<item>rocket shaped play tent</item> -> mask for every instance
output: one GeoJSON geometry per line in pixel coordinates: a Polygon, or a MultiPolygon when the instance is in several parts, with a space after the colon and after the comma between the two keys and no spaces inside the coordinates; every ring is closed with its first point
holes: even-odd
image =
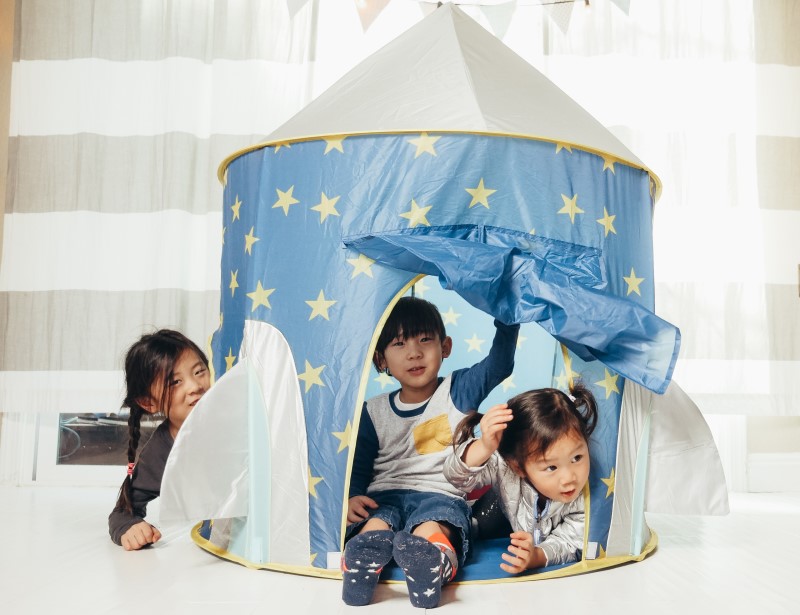
{"type": "MultiPolygon", "coordinates": [[[[162,518],[195,519],[194,540],[213,554],[256,567],[337,577],[357,423],[364,400],[393,383],[370,367],[378,332],[396,300],[411,289],[438,304],[457,351],[443,364],[444,373],[481,359],[481,342],[491,338],[492,319],[523,323],[514,375],[493,393],[487,404],[538,386],[566,386],[571,378],[580,378],[598,397],[601,418],[591,442],[592,469],[587,495],[587,526],[582,560],[566,568],[535,571],[534,578],[586,571],[644,557],[657,543],[644,521],[644,510],[671,511],[691,503],[693,513],[724,512],[727,502],[719,461],[707,428],[692,402],[670,381],[679,348],[679,330],[653,314],[652,214],[659,181],[622,143],[548,80],[455,6],[445,5],[351,71],[258,146],[232,155],[220,168],[224,185],[221,323],[210,344],[216,382],[183,426],[167,466],[162,491],[162,518]],[[701,480],[680,466],[687,462],[707,469],[701,480]]],[[[477,542],[473,560],[458,573],[461,580],[500,578],[499,553],[506,545],[477,542]]]]}

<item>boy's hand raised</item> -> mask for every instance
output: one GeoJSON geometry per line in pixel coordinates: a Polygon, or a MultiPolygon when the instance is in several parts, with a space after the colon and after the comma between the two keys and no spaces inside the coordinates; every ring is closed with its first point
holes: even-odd
{"type": "Polygon", "coordinates": [[[367,509],[374,509],[378,507],[378,504],[372,499],[364,495],[360,495],[349,498],[348,507],[347,520],[348,524],[359,522],[368,518],[370,513],[367,509]]]}

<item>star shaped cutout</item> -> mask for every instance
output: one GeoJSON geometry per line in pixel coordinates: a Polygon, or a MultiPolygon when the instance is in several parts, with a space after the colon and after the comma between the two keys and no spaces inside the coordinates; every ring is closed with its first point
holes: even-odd
{"type": "Polygon", "coordinates": [[[610,475],[608,478],[601,478],[601,482],[602,482],[607,486],[607,490],[606,497],[607,498],[614,492],[615,484],[615,469],[612,467],[610,475]]]}
{"type": "Polygon", "coordinates": [[[312,367],[308,360],[305,360],[305,371],[301,374],[297,375],[299,379],[305,381],[305,392],[307,393],[313,385],[317,385],[325,388],[325,386],[320,377],[321,372],[327,366],[323,365],[316,368],[312,367]]]}
{"type": "Polygon", "coordinates": [[[465,189],[472,197],[469,208],[479,204],[489,209],[488,197],[497,191],[497,190],[485,188],[483,178],[481,178],[477,187],[472,189],[470,187],[465,189]]]}
{"type": "Polygon", "coordinates": [[[486,341],[478,338],[476,333],[473,333],[472,338],[467,339],[463,340],[468,344],[468,352],[475,351],[480,352],[482,344],[486,341]]]}
{"type": "Polygon", "coordinates": [[[312,475],[309,466],[308,471],[308,486],[309,486],[308,490],[310,495],[316,498],[317,497],[316,485],[324,480],[322,477],[316,477],[312,475]]]}
{"type": "Polygon", "coordinates": [[[557,389],[566,390],[568,387],[568,378],[564,369],[563,368],[559,375],[554,378],[557,389]]]}
{"type": "Polygon", "coordinates": [[[240,210],[242,203],[239,199],[238,195],[237,195],[234,203],[231,207],[232,213],[232,221],[240,219],[240,210]]]}
{"type": "Polygon", "coordinates": [[[608,399],[613,391],[618,394],[620,393],[617,385],[618,377],[620,377],[616,374],[612,374],[606,367],[605,372],[605,379],[595,382],[594,384],[604,387],[605,391],[605,398],[608,399]]]}
{"type": "Polygon", "coordinates": [[[236,355],[235,357],[232,353],[232,348],[229,347],[229,352],[227,356],[223,358],[225,358],[226,366],[226,372],[232,368],[236,360],[236,355]]]}
{"type": "Polygon", "coordinates": [[[577,206],[577,202],[578,194],[574,195],[572,198],[568,198],[566,195],[562,194],[561,196],[564,203],[564,206],[556,213],[561,214],[565,214],[569,215],[571,220],[572,224],[574,224],[575,214],[586,213],[577,206]]]}
{"type": "Polygon", "coordinates": [[[264,289],[260,280],[257,283],[256,290],[246,295],[252,300],[251,313],[255,311],[258,307],[263,306],[271,309],[271,305],[269,301],[269,297],[276,289],[264,289]]]}
{"type": "Polygon", "coordinates": [[[340,197],[340,195],[329,199],[322,191],[320,203],[310,208],[312,210],[320,212],[320,223],[324,222],[328,216],[340,216],[339,212],[335,209],[335,206],[340,197]]]}
{"type": "Polygon", "coordinates": [[[367,276],[372,278],[373,276],[371,268],[375,261],[372,259],[360,253],[357,258],[347,259],[347,262],[354,268],[350,279],[352,279],[361,274],[367,275],[367,276]]]}
{"type": "Polygon", "coordinates": [[[252,255],[252,247],[254,243],[260,240],[259,238],[254,236],[254,227],[251,227],[249,233],[244,237],[245,245],[245,251],[248,255],[252,255]]]}
{"type": "Polygon", "coordinates": [[[326,146],[324,153],[326,156],[330,151],[337,150],[342,153],[344,153],[343,146],[343,140],[347,137],[328,137],[330,138],[325,138],[326,146]]]}
{"type": "Polygon", "coordinates": [[[318,316],[320,316],[326,320],[329,320],[328,309],[338,301],[332,300],[326,300],[324,294],[323,290],[320,290],[319,294],[316,300],[307,300],[305,301],[312,309],[309,321],[318,316]]]}
{"type": "Polygon", "coordinates": [[[458,324],[458,319],[463,315],[455,312],[452,306],[450,306],[449,309],[441,314],[443,320],[443,324],[447,325],[449,324],[457,326],[458,324]]]}
{"type": "Polygon", "coordinates": [[[413,228],[420,224],[427,226],[431,226],[425,215],[431,210],[432,206],[419,207],[415,200],[412,198],[410,211],[400,214],[400,216],[409,220],[409,228],[413,228]]]}
{"type": "Polygon", "coordinates": [[[349,420],[346,425],[345,430],[341,432],[333,432],[333,434],[339,441],[339,445],[337,453],[339,453],[349,446],[351,440],[352,432],[352,426],[349,420]]]}
{"type": "Polygon", "coordinates": [[[556,145],[556,154],[558,154],[562,149],[566,149],[571,155],[572,152],[571,145],[565,143],[557,142],[556,145]]]}
{"type": "Polygon", "coordinates": [[[376,382],[380,384],[382,391],[387,386],[394,386],[395,382],[392,377],[385,372],[381,372],[374,380],[376,382]]]}
{"type": "Polygon", "coordinates": [[[416,146],[415,159],[419,157],[422,153],[427,153],[433,156],[436,156],[434,145],[441,137],[437,136],[434,137],[422,132],[418,138],[408,140],[407,142],[416,146]]]}
{"type": "Polygon", "coordinates": [[[229,284],[229,287],[231,291],[231,296],[234,297],[235,289],[239,287],[237,279],[238,274],[238,270],[234,271],[231,271],[231,280],[229,284]]]}
{"type": "Polygon", "coordinates": [[[609,232],[616,234],[616,231],[613,225],[616,215],[609,215],[606,208],[604,207],[604,217],[595,221],[600,224],[604,227],[605,231],[604,236],[607,236],[609,232]]]}
{"type": "Polygon", "coordinates": [[[604,162],[602,171],[609,170],[615,175],[615,170],[614,166],[616,159],[611,156],[603,155],[602,157],[604,162]]]}
{"type": "Polygon", "coordinates": [[[273,204],[272,208],[282,208],[286,216],[291,205],[299,203],[299,201],[293,197],[294,184],[285,192],[279,189],[275,189],[278,195],[278,200],[273,204]]]}
{"type": "Polygon", "coordinates": [[[515,388],[516,388],[516,386],[514,382],[514,376],[512,373],[512,375],[508,377],[500,383],[504,392],[510,389],[515,388]]]}
{"type": "Polygon", "coordinates": [[[632,266],[630,276],[624,276],[623,279],[628,286],[626,296],[634,292],[640,296],[641,296],[640,285],[645,279],[636,277],[635,272],[632,266]]]}

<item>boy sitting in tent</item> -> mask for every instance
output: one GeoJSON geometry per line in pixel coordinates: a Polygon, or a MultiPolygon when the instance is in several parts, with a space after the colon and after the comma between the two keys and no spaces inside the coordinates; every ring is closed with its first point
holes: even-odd
{"type": "Polygon", "coordinates": [[[452,341],[447,335],[439,310],[431,302],[406,296],[395,305],[379,337],[373,362],[378,371],[390,374],[400,383],[401,389],[366,400],[361,416],[349,493],[347,542],[342,558],[344,602],[352,606],[369,604],[383,567],[393,559],[404,572],[413,606],[433,609],[439,602],[442,584],[453,579],[469,548],[470,511],[463,492],[452,486],[442,474],[454,430],[466,412],[477,409],[493,388],[512,374],[519,325],[507,325],[495,320],[496,333],[488,357],[469,368],[457,370],[445,378],[438,376],[442,361],[451,353],[452,341]]]}

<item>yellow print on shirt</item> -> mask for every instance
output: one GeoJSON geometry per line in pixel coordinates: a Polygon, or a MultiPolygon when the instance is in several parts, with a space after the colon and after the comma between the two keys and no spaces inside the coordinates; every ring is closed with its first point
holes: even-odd
{"type": "Polygon", "coordinates": [[[430,453],[440,452],[451,445],[453,436],[449,420],[447,414],[441,414],[418,425],[413,431],[414,444],[417,452],[422,455],[430,453]]]}

